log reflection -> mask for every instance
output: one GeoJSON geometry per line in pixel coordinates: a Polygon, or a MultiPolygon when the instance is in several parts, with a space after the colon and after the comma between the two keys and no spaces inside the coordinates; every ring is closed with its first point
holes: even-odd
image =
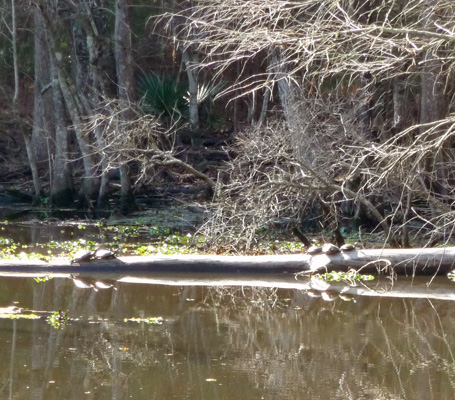
{"type": "Polygon", "coordinates": [[[77,288],[70,279],[55,279],[39,284],[23,278],[10,278],[2,284],[4,307],[17,300],[24,311],[36,310],[44,314],[56,309],[68,310],[70,321],[59,329],[51,327],[44,318],[35,321],[0,319],[0,337],[9,343],[15,337],[14,346],[8,345],[0,362],[1,375],[10,378],[8,388],[10,397],[54,400],[88,398],[104,399],[147,398],[229,399],[242,394],[242,399],[270,398],[291,399],[299,398],[303,392],[311,399],[344,398],[423,398],[449,398],[453,396],[455,336],[451,334],[455,319],[455,312],[451,302],[418,298],[401,298],[357,296],[354,301],[345,301],[337,295],[326,302],[323,297],[313,297],[303,289],[244,286],[175,286],[115,282],[116,289],[97,291],[77,288]],[[147,322],[149,317],[164,317],[162,325],[147,322]]]}

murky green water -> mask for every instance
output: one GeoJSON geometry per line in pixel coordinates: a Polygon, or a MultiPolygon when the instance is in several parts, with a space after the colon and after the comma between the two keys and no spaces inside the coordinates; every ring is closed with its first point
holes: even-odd
{"type": "Polygon", "coordinates": [[[226,287],[171,286],[115,282],[117,289],[96,290],[77,288],[71,279],[56,278],[40,284],[29,278],[0,277],[0,307],[15,306],[34,311],[42,318],[36,320],[0,318],[0,340],[2,351],[0,361],[0,399],[97,399],[350,399],[452,399],[455,392],[455,307],[452,301],[358,297],[355,301],[345,302],[338,298],[333,303],[311,297],[299,290],[226,287]],[[48,324],[47,317],[56,310],[68,310],[69,321],[58,329],[48,324]],[[124,319],[163,317],[162,325],[124,319]]]}

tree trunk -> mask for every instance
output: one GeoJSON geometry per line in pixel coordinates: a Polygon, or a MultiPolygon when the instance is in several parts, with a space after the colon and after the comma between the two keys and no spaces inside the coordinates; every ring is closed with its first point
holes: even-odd
{"type": "Polygon", "coordinates": [[[53,166],[53,172],[51,184],[51,192],[50,197],[51,205],[58,206],[68,206],[74,201],[74,189],[71,171],[68,156],[68,132],[65,121],[65,103],[59,83],[57,70],[53,64],[51,65],[52,75],[52,88],[55,128],[55,158],[53,166]]]}
{"type": "Polygon", "coordinates": [[[52,136],[54,131],[54,119],[52,99],[51,82],[50,61],[43,19],[39,10],[35,8],[34,13],[34,101],[33,119],[32,144],[37,160],[48,160],[53,150],[52,136]],[[46,144],[50,142],[50,147],[46,144]]]}
{"type": "Polygon", "coordinates": [[[265,122],[266,120],[269,102],[270,101],[271,91],[269,87],[269,85],[265,86],[264,91],[261,109],[260,115],[256,124],[256,127],[260,128],[265,122]]]}
{"type": "Polygon", "coordinates": [[[73,84],[71,84],[68,76],[65,72],[63,68],[59,63],[61,60],[61,53],[55,51],[54,56],[54,61],[56,62],[59,82],[67,108],[71,118],[78,143],[81,151],[84,169],[84,179],[82,189],[83,194],[87,201],[90,201],[96,198],[98,191],[97,166],[93,156],[92,146],[90,144],[89,138],[87,137],[82,129],[83,121],[83,116],[82,107],[79,100],[76,89],[73,84]]]}
{"type": "Polygon", "coordinates": [[[27,145],[28,152],[37,147],[35,138],[42,138],[43,131],[54,138],[52,149],[54,153],[52,171],[50,171],[50,204],[57,206],[68,206],[74,201],[74,191],[68,156],[68,132],[66,128],[66,117],[64,101],[58,81],[58,74],[52,60],[47,42],[43,18],[39,9],[35,8],[34,12],[35,30],[35,92],[34,115],[32,142],[27,145]]]}
{"type": "Polygon", "coordinates": [[[277,82],[279,99],[288,128],[291,131],[297,131],[302,130],[302,120],[305,120],[305,114],[301,115],[297,114],[296,95],[296,89],[288,78],[287,75],[287,69],[282,59],[280,49],[274,49],[272,54],[269,68],[273,73],[277,82]]]}
{"type": "Polygon", "coordinates": [[[120,209],[122,214],[126,215],[133,211],[137,208],[134,195],[132,188],[131,181],[128,171],[128,166],[124,164],[121,165],[119,170],[120,174],[121,190],[121,198],[120,209]]]}
{"type": "Polygon", "coordinates": [[[292,145],[295,149],[296,153],[302,161],[308,165],[312,165],[314,160],[314,154],[313,141],[306,127],[311,119],[307,112],[298,102],[298,88],[289,78],[287,68],[282,58],[281,50],[277,48],[272,51],[269,64],[269,71],[274,74],[274,79],[277,83],[279,99],[283,112],[287,127],[292,134],[292,145]]]}
{"type": "Polygon", "coordinates": [[[64,64],[67,59],[61,50],[59,37],[62,35],[59,29],[63,30],[62,23],[59,25],[56,20],[58,17],[54,10],[50,8],[46,3],[41,3],[40,7],[45,25],[47,34],[47,38],[51,56],[51,61],[56,69],[59,83],[72,124],[82,156],[84,171],[83,184],[81,188],[81,196],[86,203],[85,205],[90,206],[91,201],[96,199],[98,191],[97,166],[94,159],[92,146],[90,146],[90,138],[82,131],[84,111],[83,99],[81,99],[77,88],[72,77],[68,72],[68,66],[64,64]]]}
{"type": "Polygon", "coordinates": [[[115,42],[115,56],[119,99],[124,101],[125,106],[135,101],[134,76],[133,62],[132,45],[131,18],[131,9],[130,0],[117,0],[116,4],[115,25],[115,30],[114,34],[115,42]]]}
{"type": "Polygon", "coordinates": [[[198,73],[191,67],[198,62],[196,53],[190,47],[183,52],[183,60],[184,62],[189,84],[189,88],[188,92],[189,96],[189,117],[190,127],[192,132],[198,132],[199,128],[198,95],[198,73]]]}
{"type": "Polygon", "coordinates": [[[42,184],[37,165],[36,158],[32,144],[30,135],[26,130],[21,118],[18,105],[19,97],[19,68],[18,63],[17,40],[15,2],[11,0],[11,18],[12,22],[11,31],[11,37],[13,57],[14,87],[14,92],[12,102],[13,119],[14,123],[13,124],[16,130],[22,133],[25,142],[29,163],[31,169],[35,193],[35,197],[39,198],[43,196],[42,184]]]}
{"type": "MultiPolygon", "coordinates": [[[[407,108],[406,105],[406,81],[401,77],[399,76],[393,79],[393,117],[392,134],[396,134],[400,132],[406,128],[410,124],[409,117],[406,113],[407,108]]],[[[386,136],[385,140],[389,139],[386,136]]]]}
{"type": "Polygon", "coordinates": [[[30,134],[23,132],[23,135],[27,153],[29,164],[32,174],[33,183],[36,197],[39,198],[43,197],[44,193],[40,176],[34,151],[30,134]]]}
{"type": "MultiPolygon", "coordinates": [[[[447,102],[445,92],[445,75],[443,72],[443,66],[434,53],[430,51],[425,51],[423,56],[421,78],[421,97],[420,120],[420,124],[426,124],[437,121],[445,117],[447,113],[447,102]]],[[[444,157],[444,149],[438,149],[436,153],[426,159],[425,171],[432,176],[430,178],[431,182],[429,188],[434,194],[447,195],[447,174],[444,157]],[[435,186],[438,190],[434,191],[435,186]]],[[[424,16],[424,24],[426,29],[433,30],[436,23],[435,19],[434,10],[436,6],[434,0],[426,0],[428,13],[424,16]]],[[[442,132],[437,131],[428,136],[428,141],[437,138],[442,132]]],[[[421,133],[426,132],[427,127],[421,127],[421,133]]]]}
{"type": "MultiPolygon", "coordinates": [[[[80,93],[80,97],[85,116],[92,119],[98,113],[106,113],[105,109],[99,109],[100,100],[109,98],[109,94],[108,85],[99,64],[105,57],[105,48],[102,37],[104,27],[94,21],[104,18],[103,12],[100,7],[93,10],[86,6],[78,8],[76,13],[78,17],[75,22],[72,28],[72,32],[74,44],[74,52],[76,80],[80,93]]],[[[101,166],[100,173],[101,176],[99,188],[96,199],[96,208],[101,209],[107,206],[109,194],[109,177],[108,179],[109,166],[106,155],[107,147],[103,135],[103,127],[97,124],[91,132],[86,132],[90,135],[94,135],[95,139],[92,147],[97,150],[97,162],[101,166]]],[[[84,3],[84,0],[79,0],[80,4],[84,3]]]]}
{"type": "MultiPolygon", "coordinates": [[[[122,120],[130,120],[132,117],[132,113],[129,109],[129,104],[135,100],[133,60],[132,53],[131,17],[130,0],[117,0],[116,5],[114,39],[115,37],[115,57],[117,74],[118,94],[119,100],[124,110],[121,114],[122,120]]],[[[121,207],[122,213],[127,213],[135,209],[136,207],[127,165],[121,165],[120,169],[121,191],[121,207]]],[[[122,132],[117,133],[122,135],[122,132]]]]}

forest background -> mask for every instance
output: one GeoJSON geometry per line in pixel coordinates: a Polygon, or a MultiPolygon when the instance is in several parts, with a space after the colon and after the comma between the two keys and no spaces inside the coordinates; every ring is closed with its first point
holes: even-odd
{"type": "Polygon", "coordinates": [[[160,188],[190,186],[202,189],[210,215],[202,230],[213,243],[228,242],[240,249],[254,248],[258,235],[283,224],[298,231],[329,230],[339,235],[345,230],[378,230],[388,244],[406,248],[418,240],[428,246],[449,241],[455,226],[454,202],[455,52],[455,3],[451,0],[205,0],[195,1],[159,0],[10,0],[2,3],[0,33],[0,180],[3,189],[13,186],[30,192],[36,201],[51,207],[76,206],[94,211],[117,206],[124,214],[134,210],[137,196],[160,188]]]}

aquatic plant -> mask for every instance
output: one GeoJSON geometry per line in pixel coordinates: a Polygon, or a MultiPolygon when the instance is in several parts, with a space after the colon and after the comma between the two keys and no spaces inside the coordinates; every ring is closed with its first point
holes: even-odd
{"type": "Polygon", "coordinates": [[[1,237],[0,238],[0,246],[10,245],[15,242],[14,241],[14,240],[9,238],[1,237]]]}
{"type": "Polygon", "coordinates": [[[318,278],[323,280],[327,282],[347,282],[349,283],[359,281],[370,281],[375,279],[374,275],[361,274],[354,270],[351,270],[346,272],[340,271],[333,271],[315,275],[318,278]]]}
{"type": "Polygon", "coordinates": [[[124,322],[135,322],[140,323],[142,322],[147,324],[158,325],[162,325],[164,321],[165,320],[161,317],[154,317],[142,318],[134,317],[132,318],[126,318],[125,317],[124,322]]]}
{"type": "Polygon", "coordinates": [[[51,280],[54,278],[51,276],[47,275],[43,277],[35,277],[34,280],[35,282],[39,283],[48,282],[46,281],[51,280]]]}
{"type": "Polygon", "coordinates": [[[68,311],[64,313],[60,310],[54,312],[49,316],[47,318],[47,323],[56,329],[59,329],[66,325],[67,323],[70,319],[67,314],[68,314],[68,311]]]}

